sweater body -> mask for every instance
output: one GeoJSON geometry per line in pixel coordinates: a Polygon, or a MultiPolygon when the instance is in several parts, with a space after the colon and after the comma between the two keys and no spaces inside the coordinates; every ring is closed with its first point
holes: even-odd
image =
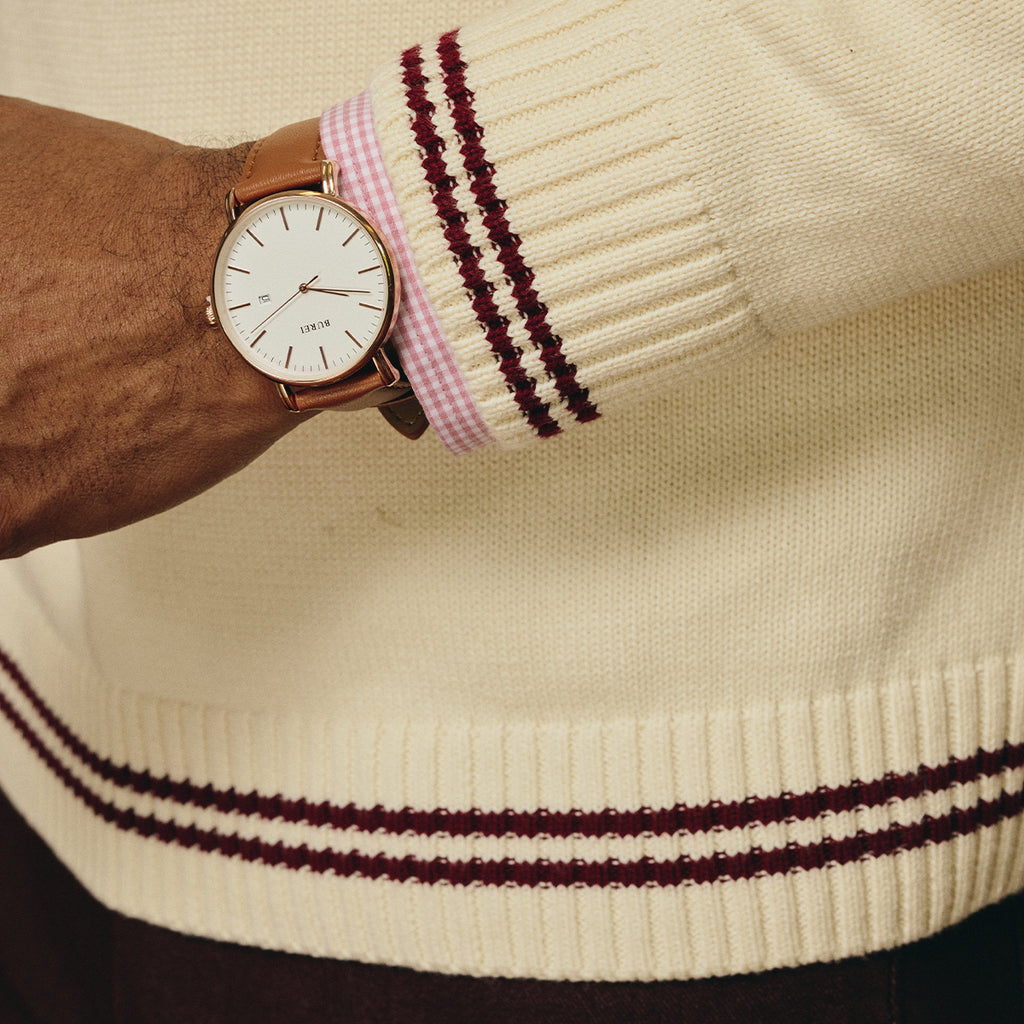
{"type": "MultiPolygon", "coordinates": [[[[0,567],[0,785],[73,872],[110,907],[188,933],[282,950],[464,974],[607,980],[706,977],[859,955],[927,936],[1024,885],[1024,680],[1021,675],[1024,475],[1020,131],[998,97],[1020,89],[999,73],[971,92],[975,54],[1014,51],[983,38],[966,5],[939,4],[927,18],[891,4],[884,33],[864,14],[821,25],[812,5],[609,3],[344,4],[318,38],[275,32],[271,5],[197,100],[205,50],[185,46],[210,7],[180,1],[117,18],[119,3],[71,15],[28,4],[1,62],[3,89],[207,142],[272,130],[369,85],[382,151],[427,294],[497,446],[454,459],[430,435],[411,445],[368,416],[320,415],[238,475],[183,507],[105,537],[58,545],[0,567]],[[59,22],[63,78],[42,78],[29,54],[59,22]],[[258,56],[266,61],[258,115],[238,81],[258,56]],[[181,34],[156,30],[173,6],[181,34]]],[[[1009,5],[990,4],[1008,39],[1021,23],[1009,5]]]]}

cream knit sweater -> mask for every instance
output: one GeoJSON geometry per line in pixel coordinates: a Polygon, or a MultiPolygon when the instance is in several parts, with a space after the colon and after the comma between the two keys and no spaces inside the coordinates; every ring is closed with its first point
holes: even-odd
{"type": "Polygon", "coordinates": [[[227,141],[308,116],[370,83],[379,136],[425,286],[497,445],[454,459],[431,436],[409,445],[371,415],[320,416],[243,473],[182,508],[112,535],[54,547],[0,567],[0,785],[76,875],[110,907],[186,932],[273,948],[458,973],[578,979],[688,978],[834,959],[917,940],[1024,886],[1024,87],[1024,10],[1017,0],[862,0],[854,5],[726,0],[369,1],[311,4],[196,0],[72,5],[56,0],[8,0],[0,42],[0,88],[200,141],[227,141]]]}

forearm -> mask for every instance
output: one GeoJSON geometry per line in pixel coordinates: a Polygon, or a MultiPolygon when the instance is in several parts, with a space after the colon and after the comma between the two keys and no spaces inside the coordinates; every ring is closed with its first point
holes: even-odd
{"type": "MultiPolygon", "coordinates": [[[[893,6],[888,15],[751,4],[675,4],[654,0],[600,4],[531,0],[405,52],[379,71],[370,91],[382,162],[407,244],[401,273],[437,324],[439,362],[424,359],[415,386],[432,393],[432,418],[458,421],[443,438],[454,451],[492,442],[512,447],[547,438],[654,395],[670,393],[695,375],[742,358],[766,341],[1024,257],[1021,92],[1015,58],[1024,18],[1003,0],[987,3],[999,40],[972,31],[974,8],[962,3],[893,6]]],[[[246,150],[193,150],[131,129],[12,101],[3,108],[1,188],[9,221],[0,243],[9,300],[1,340],[9,369],[0,379],[0,555],[120,526],[185,500],[243,466],[297,423],[276,401],[271,383],[247,366],[201,316],[222,221],[222,197],[236,178],[246,150]]],[[[424,332],[422,319],[404,327],[411,368],[424,332]]]]}
{"type": "Polygon", "coordinates": [[[11,556],[51,541],[109,530],[163,510],[202,491],[247,463],[297,422],[276,399],[268,382],[250,371],[203,317],[210,267],[223,226],[223,196],[237,176],[247,147],[225,150],[190,149],[134,129],[20,101],[4,100],[0,114],[0,185],[7,224],[0,241],[5,283],[5,314],[2,327],[6,369],[0,377],[0,555],[11,556]]]}

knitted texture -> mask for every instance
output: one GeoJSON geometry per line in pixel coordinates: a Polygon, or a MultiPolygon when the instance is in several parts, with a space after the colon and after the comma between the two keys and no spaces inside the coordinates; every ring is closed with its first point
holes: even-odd
{"type": "Polygon", "coordinates": [[[460,973],[560,978],[668,978],[752,971],[893,946],[927,934],[1014,889],[1024,868],[1019,819],[1024,809],[1024,699],[1011,667],[999,664],[875,692],[729,714],[619,723],[479,727],[452,722],[381,722],[371,731],[349,725],[189,711],[136,700],[101,707],[115,758],[101,758],[60,722],[16,666],[5,658],[0,714],[13,793],[56,805],[76,838],[75,862],[87,884],[147,919],[232,940],[460,973]],[[288,760],[310,764],[321,757],[353,781],[354,802],[338,806],[306,784],[300,794],[245,788],[249,765],[282,779],[288,760]],[[160,764],[168,735],[176,735],[201,775],[160,764]],[[112,893],[108,859],[123,865],[112,893]],[[179,884],[204,900],[178,902],[179,884]],[[130,748],[143,772],[121,760],[130,748]],[[823,763],[836,784],[820,782],[823,763]],[[1019,741],[1004,743],[1007,727],[1019,741]]]}
{"type": "MultiPolygon", "coordinates": [[[[455,460],[431,437],[410,445],[370,416],[316,417],[236,477],[180,508],[111,535],[47,549],[0,567],[0,785],[63,861],[108,906],[181,931],[286,950],[459,973],[580,979],[691,978],[833,959],[912,941],[1024,887],[1024,551],[1023,266],[1005,240],[1023,237],[1014,201],[1001,202],[1019,167],[1002,142],[1020,128],[994,94],[1021,97],[999,56],[1019,49],[1017,4],[887,5],[883,43],[856,38],[855,55],[892,77],[904,54],[932,92],[871,90],[881,107],[851,102],[830,72],[850,67],[835,37],[868,24],[858,11],[821,18],[822,5],[698,4],[535,2],[494,12],[397,2],[334,6],[335,44],[302,32],[272,32],[248,17],[226,59],[231,118],[243,104],[242,66],[264,60],[257,97],[267,129],[371,84],[384,155],[420,273],[484,419],[502,445],[455,460]],[[875,139],[888,104],[928,113],[900,161],[892,134],[861,153],[810,124],[840,89],[843,123],[875,139]],[[972,95],[970,25],[985,50],[987,25],[1001,26],[990,71],[972,95]],[[947,122],[926,65],[939,51],[955,86],[947,122]],[[740,162],[732,124],[769,117],[779,130],[755,132],[740,162]],[[746,86],[752,56],[775,87],[746,86]],[[927,136],[935,173],[912,167],[927,136]],[[963,197],[947,247],[951,188],[963,197]],[[320,96],[337,63],[338,90],[320,96]],[[862,182],[847,204],[842,182],[862,182]]],[[[207,52],[189,50],[183,28],[159,39],[149,8],[101,21],[92,5],[62,13],[37,0],[5,29],[0,82],[15,93],[41,87],[26,38],[45,24],[69,77],[61,100],[165,130],[230,128],[216,92],[197,94],[207,52]],[[127,83],[111,67],[110,52],[127,53],[127,83]]],[[[181,0],[174,26],[230,16],[235,7],[181,0]]]]}
{"type": "Polygon", "coordinates": [[[734,348],[751,345],[759,338],[702,198],[689,184],[663,82],[642,37],[635,4],[573,2],[516,7],[480,27],[443,36],[436,44],[413,48],[375,82],[375,111],[388,165],[436,309],[485,418],[499,442],[510,446],[558,434],[568,425],[595,420],[605,402],[632,398],[649,377],[675,373],[683,351],[706,356],[728,341],[734,348]]]}
{"type": "Polygon", "coordinates": [[[998,39],[978,29],[976,4],[862,4],[856,13],[801,19],[786,5],[565,0],[515,4],[498,16],[409,51],[374,82],[375,108],[387,162],[432,299],[483,414],[501,444],[516,445],[595,419],[600,410],[672,388],[726,359],[742,358],[763,339],[806,329],[1024,257],[1024,155],[1015,50],[1007,41],[1024,33],[1020,13],[1000,5],[998,39]],[[889,27],[896,21],[903,46],[894,48],[889,27]]]}

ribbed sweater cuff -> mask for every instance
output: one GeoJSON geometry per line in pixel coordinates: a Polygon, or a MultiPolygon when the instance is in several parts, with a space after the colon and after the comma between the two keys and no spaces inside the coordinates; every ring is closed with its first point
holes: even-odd
{"type": "Polygon", "coordinates": [[[686,176],[666,98],[652,92],[659,79],[629,4],[572,1],[555,6],[517,5],[464,31],[447,33],[433,46],[415,47],[379,73],[373,85],[375,115],[384,157],[426,287],[477,404],[499,444],[514,445],[557,434],[574,423],[595,420],[605,408],[634,401],[656,386],[661,389],[723,348],[754,343],[761,335],[719,240],[715,222],[686,176]]]}

